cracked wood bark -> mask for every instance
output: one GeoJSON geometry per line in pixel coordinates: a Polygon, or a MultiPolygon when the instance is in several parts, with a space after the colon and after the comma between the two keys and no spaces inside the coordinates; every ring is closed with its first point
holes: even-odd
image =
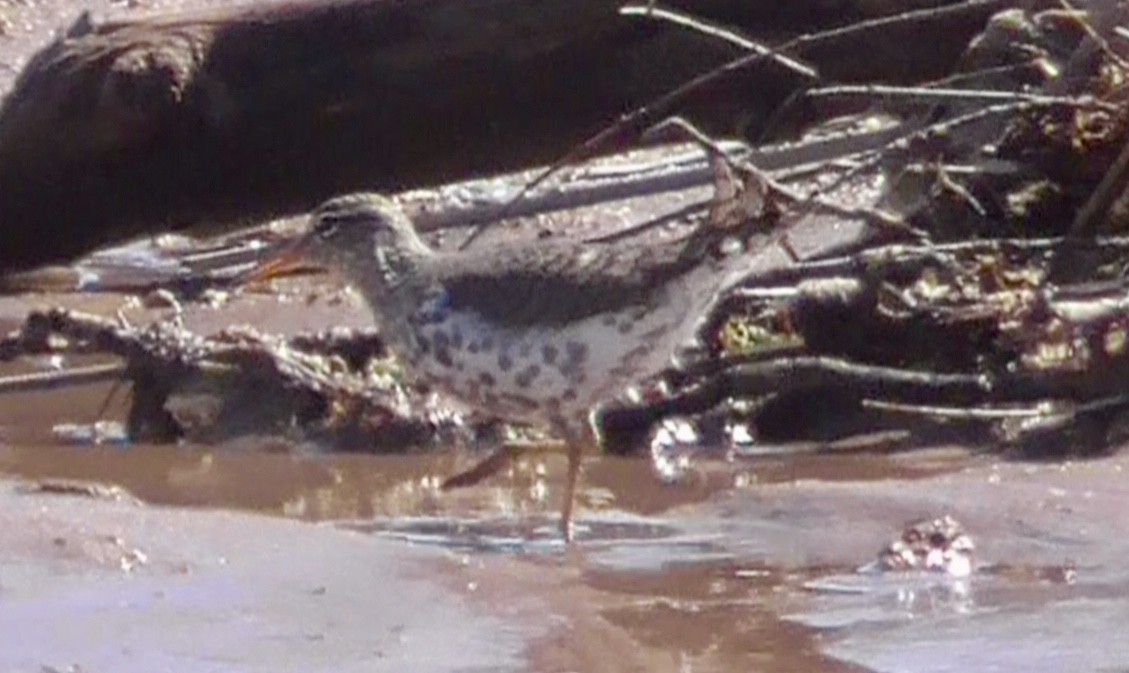
{"type": "Polygon", "coordinates": [[[696,39],[698,63],[664,64],[652,81],[614,82],[607,64],[655,32],[655,28],[615,20],[616,2],[593,0],[582,2],[493,0],[471,3],[447,1],[334,0],[93,25],[80,20],[64,36],[32,59],[0,113],[0,269],[10,270],[65,260],[103,243],[201,221],[231,222],[304,209],[330,194],[363,187],[391,189],[525,163],[555,153],[613,115],[626,103],[655,93],[689,73],[733,56],[733,48],[696,39]]]}
{"type": "MultiPolygon", "coordinates": [[[[99,246],[144,234],[203,224],[230,225],[307,208],[330,194],[361,188],[396,189],[548,161],[622,112],[736,55],[734,47],[671,27],[617,17],[618,2],[607,0],[413,0],[334,0],[222,9],[99,24],[83,19],[31,60],[0,111],[0,272],[67,260],[99,246]]],[[[704,91],[699,103],[711,118],[734,126],[738,116],[764,116],[791,91],[793,80],[763,67],[754,81],[704,91]]],[[[932,26],[951,50],[928,48],[929,55],[946,54],[949,60],[908,55],[902,60],[924,77],[945,69],[987,16],[982,12],[932,26]]],[[[871,49],[857,41],[820,55],[830,71],[849,61],[877,78],[894,66],[890,58],[870,59],[871,49]]]]}

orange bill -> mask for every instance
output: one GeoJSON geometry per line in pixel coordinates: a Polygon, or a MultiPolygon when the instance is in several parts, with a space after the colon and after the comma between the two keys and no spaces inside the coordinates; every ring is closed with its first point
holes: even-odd
{"type": "Polygon", "coordinates": [[[318,267],[305,258],[305,241],[304,237],[295,241],[284,244],[277,250],[238,276],[238,283],[243,284],[261,282],[282,276],[305,272],[318,267]]]}

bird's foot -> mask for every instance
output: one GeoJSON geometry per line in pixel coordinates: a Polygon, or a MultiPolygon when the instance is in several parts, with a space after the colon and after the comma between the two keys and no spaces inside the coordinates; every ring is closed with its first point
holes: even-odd
{"type": "Polygon", "coordinates": [[[574,533],[573,516],[575,504],[577,487],[580,475],[582,447],[577,441],[569,441],[568,446],[568,469],[561,514],[560,529],[565,543],[570,545],[574,540],[574,533]]]}
{"type": "Polygon", "coordinates": [[[570,516],[563,514],[559,526],[560,531],[563,539],[566,544],[571,544],[574,540],[574,526],[570,516]]]}

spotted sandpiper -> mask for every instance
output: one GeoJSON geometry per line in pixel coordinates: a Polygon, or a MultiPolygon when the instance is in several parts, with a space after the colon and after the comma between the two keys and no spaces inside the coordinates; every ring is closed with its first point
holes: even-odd
{"type": "Polygon", "coordinates": [[[678,345],[688,339],[740,262],[739,255],[723,255],[717,234],[704,227],[688,236],[647,246],[626,239],[602,244],[566,238],[523,242],[451,252],[434,251],[418,235],[408,217],[395,203],[382,195],[363,193],[333,198],[312,212],[309,233],[251,274],[258,278],[300,260],[336,270],[355,286],[372,311],[388,345],[418,381],[486,415],[513,421],[546,426],[567,444],[568,472],[560,525],[566,540],[571,539],[573,505],[583,446],[598,442],[592,410],[633,382],[658,373],[668,365],[678,345]]]}

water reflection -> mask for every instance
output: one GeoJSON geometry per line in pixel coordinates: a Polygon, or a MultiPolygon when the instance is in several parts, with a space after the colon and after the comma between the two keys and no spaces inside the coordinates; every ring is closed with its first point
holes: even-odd
{"type": "Polygon", "coordinates": [[[874,670],[942,671],[983,670],[975,662],[988,661],[1004,670],[1104,670],[1129,657],[1129,653],[1098,645],[1110,633],[1129,628],[1129,572],[1122,561],[1129,552],[1129,522],[1119,516],[1129,498],[1118,457],[1076,465],[998,465],[956,449],[901,455],[786,453],[748,457],[703,453],[679,464],[678,480],[658,480],[648,459],[588,457],[577,546],[566,549],[557,536],[556,519],[564,468],[563,455],[534,453],[482,486],[446,494],[437,488],[442,478],[468,466],[475,457],[446,452],[391,456],[326,454],[317,446],[279,437],[249,436],[219,445],[160,446],[95,442],[96,430],[120,419],[121,408],[96,418],[108,387],[96,385],[0,400],[0,472],[28,480],[73,479],[118,485],[151,504],[247,510],[308,521],[332,521],[339,527],[467,557],[516,558],[577,578],[566,594],[544,596],[553,605],[582,596],[600,614],[603,626],[622,630],[639,649],[654,650],[675,670],[843,671],[874,670]],[[977,566],[968,578],[912,573],[857,574],[854,570],[874,558],[906,522],[953,512],[976,540],[977,566]],[[50,430],[72,422],[66,437],[50,430]]]}

